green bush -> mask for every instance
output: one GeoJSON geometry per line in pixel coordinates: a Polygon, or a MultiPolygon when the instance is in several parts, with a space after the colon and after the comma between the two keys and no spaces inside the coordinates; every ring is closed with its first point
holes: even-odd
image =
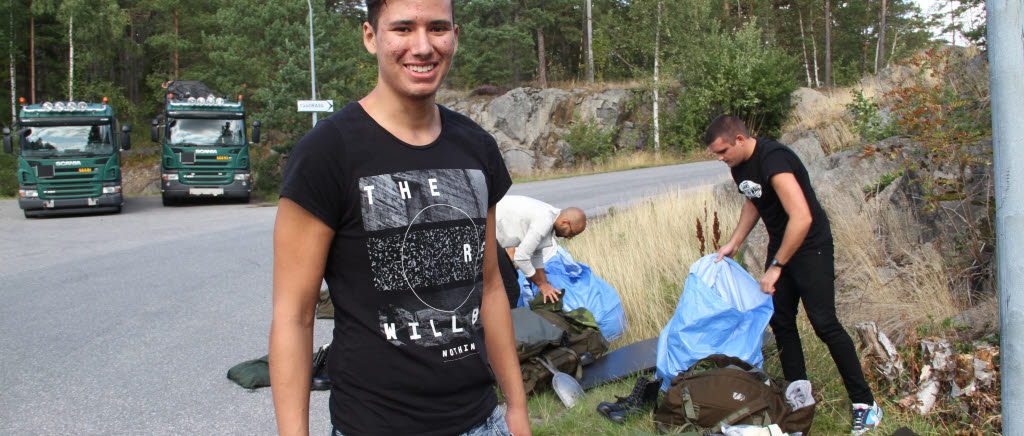
{"type": "Polygon", "coordinates": [[[712,118],[724,112],[736,115],[745,121],[752,134],[770,136],[778,134],[790,105],[790,96],[798,87],[794,71],[799,71],[796,60],[779,49],[764,43],[762,32],[757,26],[747,25],[733,35],[717,30],[693,45],[692,52],[679,72],[681,88],[675,111],[667,115],[665,135],[669,146],[686,152],[702,145],[702,136],[712,118]]]}
{"type": "Polygon", "coordinates": [[[615,153],[614,137],[617,129],[612,127],[604,126],[588,121],[578,121],[569,127],[569,132],[562,137],[569,145],[569,153],[573,162],[580,163],[587,161],[599,161],[611,156],[615,153]]]}
{"type": "Polygon", "coordinates": [[[875,142],[893,136],[897,133],[893,123],[884,123],[879,113],[879,107],[873,98],[865,98],[862,92],[855,88],[853,91],[854,98],[852,102],[846,105],[846,109],[851,113],[853,120],[853,132],[858,134],[862,140],[869,142],[875,142]]]}
{"type": "Polygon", "coordinates": [[[0,153],[0,197],[14,197],[18,194],[17,169],[17,158],[13,155],[5,153],[0,153]]]}

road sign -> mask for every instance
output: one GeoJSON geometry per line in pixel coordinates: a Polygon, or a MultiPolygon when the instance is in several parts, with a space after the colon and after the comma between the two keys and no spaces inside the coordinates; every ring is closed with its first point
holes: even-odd
{"type": "Polygon", "coordinates": [[[334,107],[333,100],[297,100],[297,108],[298,112],[334,112],[334,107]]]}

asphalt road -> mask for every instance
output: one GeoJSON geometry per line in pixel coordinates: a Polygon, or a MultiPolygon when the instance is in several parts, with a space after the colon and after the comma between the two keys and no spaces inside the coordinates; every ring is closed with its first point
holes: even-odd
{"type": "MultiPolygon", "coordinates": [[[[0,434],[130,434],[165,435],[276,434],[270,389],[246,390],[225,379],[228,367],[266,354],[271,308],[272,230],[276,207],[217,203],[167,208],[161,206],[159,197],[131,197],[122,214],[25,219],[15,200],[0,200],[0,404],[0,434]]],[[[657,193],[679,189],[701,189],[728,177],[727,167],[715,161],[514,185],[510,193],[533,196],[559,207],[579,206],[592,215],[604,214],[611,206],[622,208],[657,193]]],[[[328,434],[327,392],[312,392],[310,424],[313,434],[328,434]]],[[[315,344],[330,341],[332,323],[328,320],[317,320],[315,344]]]]}

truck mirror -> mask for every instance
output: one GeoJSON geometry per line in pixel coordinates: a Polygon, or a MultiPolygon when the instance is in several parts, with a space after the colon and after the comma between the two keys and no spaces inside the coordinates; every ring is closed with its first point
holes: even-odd
{"type": "Polygon", "coordinates": [[[258,119],[257,121],[254,121],[252,131],[252,142],[255,143],[259,143],[260,141],[260,131],[261,123],[258,119]]]}
{"type": "Polygon", "coordinates": [[[10,128],[5,126],[5,127],[2,128],[2,134],[5,135],[10,135],[11,133],[11,132],[10,128]]]}
{"type": "Polygon", "coordinates": [[[132,128],[130,124],[126,124],[124,125],[123,125],[121,130],[126,133],[132,131],[132,128]]]}
{"type": "Polygon", "coordinates": [[[122,150],[129,150],[131,146],[131,138],[128,132],[130,130],[130,126],[125,126],[129,129],[121,133],[122,150]]]}
{"type": "Polygon", "coordinates": [[[159,127],[155,124],[151,129],[151,138],[152,142],[158,143],[159,141],[159,127]]]}
{"type": "Polygon", "coordinates": [[[11,137],[6,135],[9,135],[9,128],[3,128],[5,136],[3,138],[3,148],[4,152],[9,154],[13,154],[13,151],[11,137]]]}

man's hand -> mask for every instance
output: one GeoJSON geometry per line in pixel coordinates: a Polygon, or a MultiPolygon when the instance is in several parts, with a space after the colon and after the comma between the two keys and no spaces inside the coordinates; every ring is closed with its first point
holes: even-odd
{"type": "Polygon", "coordinates": [[[543,294],[544,298],[544,303],[548,303],[549,297],[551,302],[559,301],[558,295],[562,293],[548,283],[538,284],[539,291],[543,294]]]}
{"type": "Polygon", "coordinates": [[[730,241],[721,247],[718,251],[718,257],[714,262],[719,262],[725,257],[731,258],[735,255],[738,250],[739,244],[734,244],[730,241]]]}
{"type": "Polygon", "coordinates": [[[772,266],[767,269],[760,282],[760,287],[762,292],[771,295],[773,295],[775,291],[775,285],[781,274],[781,268],[777,266],[772,266]]]}
{"type": "Polygon", "coordinates": [[[527,411],[524,409],[509,407],[505,414],[506,423],[512,435],[517,436],[532,436],[532,432],[530,428],[527,411]]]}

